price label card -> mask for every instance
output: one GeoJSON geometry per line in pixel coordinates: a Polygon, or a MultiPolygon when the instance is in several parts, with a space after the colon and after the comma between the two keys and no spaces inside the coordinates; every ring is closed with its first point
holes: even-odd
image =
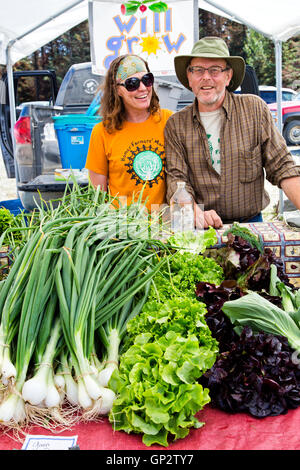
{"type": "Polygon", "coordinates": [[[76,445],[78,436],[55,436],[33,435],[27,435],[24,443],[21,450],[68,450],[76,445]]]}

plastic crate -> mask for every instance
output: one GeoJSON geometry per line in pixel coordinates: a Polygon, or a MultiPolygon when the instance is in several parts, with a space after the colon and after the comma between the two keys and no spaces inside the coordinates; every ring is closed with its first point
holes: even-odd
{"type": "Polygon", "coordinates": [[[62,168],[83,169],[85,166],[88,150],[91,133],[94,126],[102,120],[99,116],[93,116],[85,114],[70,114],[68,115],[53,116],[54,126],[57,136],[61,158],[62,168]]]}
{"type": "Polygon", "coordinates": [[[24,211],[24,208],[20,199],[15,199],[11,200],[8,200],[0,201],[0,208],[4,208],[9,210],[13,215],[17,215],[23,211],[24,211]]]}

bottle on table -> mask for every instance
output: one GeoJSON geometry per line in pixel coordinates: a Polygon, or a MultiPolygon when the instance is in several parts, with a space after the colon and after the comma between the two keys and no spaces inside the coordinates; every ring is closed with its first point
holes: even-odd
{"type": "Polygon", "coordinates": [[[190,193],[186,190],[185,186],[185,182],[179,181],[177,184],[177,189],[170,200],[171,229],[173,232],[186,231],[192,231],[195,229],[194,216],[194,208],[193,199],[190,193]]]}

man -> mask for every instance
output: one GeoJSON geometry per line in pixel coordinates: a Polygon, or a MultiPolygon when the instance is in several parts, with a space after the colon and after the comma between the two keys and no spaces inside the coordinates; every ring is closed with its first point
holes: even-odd
{"type": "Polygon", "coordinates": [[[242,57],[230,56],[226,42],[217,37],[204,37],[195,44],[190,55],[180,55],[175,58],[175,71],[180,82],[195,95],[195,103],[170,116],[165,128],[166,172],[167,176],[167,199],[168,203],[176,190],[177,181],[184,181],[195,202],[195,222],[197,228],[220,227],[225,223],[256,221],[262,220],[261,212],[271,201],[264,188],[264,175],[274,185],[281,187],[292,203],[300,210],[300,168],[295,163],[287,148],[285,141],[275,126],[267,105],[261,98],[255,95],[242,95],[233,93],[242,83],[245,72],[245,63],[242,57]]]}

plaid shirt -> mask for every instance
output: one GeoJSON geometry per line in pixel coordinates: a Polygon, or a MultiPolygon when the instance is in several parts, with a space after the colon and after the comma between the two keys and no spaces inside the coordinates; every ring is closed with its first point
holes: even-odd
{"type": "Polygon", "coordinates": [[[266,103],[256,95],[240,95],[227,92],[223,104],[223,113],[220,136],[221,174],[217,173],[213,168],[205,131],[198,112],[197,101],[171,116],[168,121],[165,128],[165,142],[167,185],[167,203],[177,188],[176,182],[180,180],[186,182],[186,187],[197,203],[203,204],[205,210],[214,209],[226,224],[235,220],[246,220],[258,214],[269,204],[270,200],[268,195],[264,188],[264,176],[274,185],[279,187],[282,179],[300,175],[300,167],[295,164],[292,156],[288,151],[285,141],[274,124],[273,119],[266,103]]]}

